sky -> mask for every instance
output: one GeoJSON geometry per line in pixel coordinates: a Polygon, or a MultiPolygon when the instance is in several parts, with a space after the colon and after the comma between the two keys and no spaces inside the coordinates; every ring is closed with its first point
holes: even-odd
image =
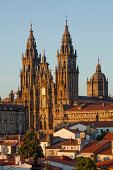
{"type": "Polygon", "coordinates": [[[33,30],[34,36],[36,41],[38,53],[43,54],[43,50],[45,50],[47,61],[54,77],[55,66],[57,65],[57,60],[56,56],[57,52],[57,49],[60,49],[62,36],[64,32],[66,16],[67,16],[69,30],[72,38],[73,47],[77,50],[77,64],[79,67],[79,95],[87,95],[87,77],[90,78],[94,74],[96,70],[96,66],[99,58],[102,71],[108,79],[109,84],[108,85],[109,96],[113,96],[113,0],[31,0],[0,0],[0,95],[2,99],[8,97],[11,90],[17,91],[18,87],[20,84],[20,79],[19,75],[22,64],[22,52],[25,53],[26,45],[29,34],[31,21],[32,19],[33,30]]]}

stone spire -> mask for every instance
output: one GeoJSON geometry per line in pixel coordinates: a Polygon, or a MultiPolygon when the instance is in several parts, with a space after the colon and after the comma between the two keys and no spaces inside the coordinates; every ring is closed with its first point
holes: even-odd
{"type": "Polygon", "coordinates": [[[34,37],[32,28],[32,24],[31,23],[30,33],[27,43],[27,48],[26,49],[25,56],[28,58],[30,56],[33,58],[37,57],[38,55],[36,47],[36,42],[34,37]]]}
{"type": "Polygon", "coordinates": [[[63,53],[73,53],[73,49],[71,36],[69,30],[68,31],[67,18],[66,21],[65,29],[62,39],[62,43],[60,52],[63,53]]]}
{"type": "Polygon", "coordinates": [[[36,44],[35,39],[33,34],[32,25],[31,23],[30,33],[27,43],[27,47],[28,49],[35,48],[36,48],[36,44]]]}
{"type": "Polygon", "coordinates": [[[96,72],[101,72],[101,67],[99,63],[99,57],[98,59],[98,63],[96,67],[96,72]]]}
{"type": "Polygon", "coordinates": [[[46,59],[45,52],[45,48],[43,52],[42,63],[44,63],[45,65],[46,59]]]}

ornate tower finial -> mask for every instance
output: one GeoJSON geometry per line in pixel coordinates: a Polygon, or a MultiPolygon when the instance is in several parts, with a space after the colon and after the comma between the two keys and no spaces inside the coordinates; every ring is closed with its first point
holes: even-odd
{"type": "Polygon", "coordinates": [[[43,56],[45,56],[45,47],[43,51],[43,56]]]}
{"type": "Polygon", "coordinates": [[[66,16],[66,27],[67,25],[67,14],[66,16]]]}
{"type": "Polygon", "coordinates": [[[98,65],[99,63],[99,56],[98,58],[98,65]]]}
{"type": "Polygon", "coordinates": [[[32,31],[32,19],[31,21],[31,24],[30,25],[32,31]]]}
{"type": "Polygon", "coordinates": [[[43,53],[42,62],[45,63],[46,61],[45,50],[44,48],[43,53]]]}

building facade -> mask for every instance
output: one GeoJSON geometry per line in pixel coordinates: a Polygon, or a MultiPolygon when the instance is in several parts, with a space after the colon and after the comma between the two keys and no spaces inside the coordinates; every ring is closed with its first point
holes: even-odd
{"type": "Polygon", "coordinates": [[[15,134],[22,133],[22,135],[25,131],[25,110],[24,106],[22,106],[11,104],[13,105],[9,104],[0,104],[0,135],[1,137],[9,134],[15,134]]]}
{"type": "Polygon", "coordinates": [[[40,54],[39,56],[38,54],[35,39],[33,35],[32,26],[31,24],[31,28],[30,33],[27,43],[25,54],[26,55],[22,54],[22,69],[20,73],[20,88],[17,92],[17,97],[16,102],[17,104],[21,104],[28,107],[29,112],[26,116],[26,122],[28,122],[29,123],[25,125],[29,128],[33,128],[36,130],[40,130],[40,131],[52,133],[53,130],[57,127],[59,123],[63,123],[64,119],[64,109],[65,105],[68,105],[73,104],[74,101],[78,99],[78,76],[79,72],[78,67],[76,64],[76,56],[77,58],[76,50],[73,49],[71,37],[68,29],[67,20],[66,21],[65,30],[62,38],[62,42],[61,46],[60,51],[61,52],[57,51],[57,66],[55,70],[55,84],[53,81],[53,77],[49,68],[49,65],[46,60],[45,51],[44,52],[42,59],[40,54]]]}

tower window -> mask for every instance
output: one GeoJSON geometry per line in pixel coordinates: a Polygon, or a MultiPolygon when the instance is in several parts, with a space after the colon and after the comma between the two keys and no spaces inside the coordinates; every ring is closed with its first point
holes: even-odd
{"type": "Polygon", "coordinates": [[[46,100],[44,99],[42,99],[41,104],[42,104],[42,108],[46,107],[46,100]]]}
{"type": "Polygon", "coordinates": [[[24,72],[26,70],[26,66],[24,64],[24,72]]]}
{"type": "Polygon", "coordinates": [[[66,61],[64,61],[64,68],[66,68],[66,61]]]}
{"type": "Polygon", "coordinates": [[[28,71],[30,71],[30,65],[28,65],[28,71]]]}

